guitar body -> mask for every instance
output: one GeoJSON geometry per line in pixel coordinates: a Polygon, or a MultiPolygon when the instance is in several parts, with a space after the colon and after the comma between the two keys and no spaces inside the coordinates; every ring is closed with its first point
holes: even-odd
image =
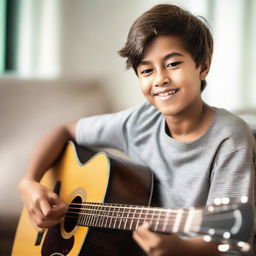
{"type": "MultiPolygon", "coordinates": [[[[53,167],[42,178],[41,183],[46,186],[55,191],[67,204],[87,202],[132,204],[141,205],[149,205],[151,198],[153,181],[151,172],[147,168],[137,165],[132,164],[125,160],[110,156],[103,152],[97,153],[87,149],[75,146],[73,143],[69,143],[60,158],[53,167]]],[[[75,220],[69,221],[65,219],[63,223],[50,228],[43,234],[38,232],[31,223],[28,217],[25,209],[23,209],[17,229],[12,252],[12,256],[60,256],[64,255],[71,256],[108,256],[143,255],[142,251],[133,240],[131,231],[125,231],[100,228],[77,226],[75,220]]]]}

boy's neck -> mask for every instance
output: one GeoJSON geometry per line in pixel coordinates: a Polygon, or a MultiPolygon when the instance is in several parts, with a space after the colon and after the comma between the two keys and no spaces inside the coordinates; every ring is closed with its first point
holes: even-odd
{"type": "Polygon", "coordinates": [[[194,141],[202,136],[208,129],[212,122],[214,115],[215,111],[209,106],[202,101],[196,106],[191,108],[176,116],[165,116],[166,124],[166,128],[169,135],[173,138],[180,141],[186,142],[190,142],[194,141]]]}

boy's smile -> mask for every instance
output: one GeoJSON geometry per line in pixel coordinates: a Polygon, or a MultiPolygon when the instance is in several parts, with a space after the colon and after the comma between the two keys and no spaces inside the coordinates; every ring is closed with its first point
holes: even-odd
{"type": "Polygon", "coordinates": [[[196,64],[189,53],[182,47],[181,40],[176,36],[157,36],[146,48],[142,60],[138,66],[137,71],[142,92],[149,102],[155,106],[165,116],[177,116],[185,112],[193,110],[196,111],[199,106],[202,107],[201,92],[201,80],[205,79],[209,68],[202,70],[202,66],[196,67],[196,64]]]}

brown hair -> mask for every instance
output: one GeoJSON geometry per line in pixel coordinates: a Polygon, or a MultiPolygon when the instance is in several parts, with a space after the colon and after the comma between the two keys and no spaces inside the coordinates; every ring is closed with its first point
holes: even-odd
{"type": "MultiPolygon", "coordinates": [[[[207,62],[207,59],[210,63],[213,50],[213,40],[206,20],[199,16],[197,17],[175,5],[164,4],[160,4],[155,6],[137,18],[130,29],[125,46],[119,51],[120,56],[127,58],[126,64],[127,70],[132,66],[137,75],[137,68],[142,59],[146,47],[156,36],[166,35],[180,36],[182,44],[185,50],[190,53],[197,67],[207,62]]],[[[203,80],[201,86],[202,91],[206,85],[206,80],[203,80]]]]}

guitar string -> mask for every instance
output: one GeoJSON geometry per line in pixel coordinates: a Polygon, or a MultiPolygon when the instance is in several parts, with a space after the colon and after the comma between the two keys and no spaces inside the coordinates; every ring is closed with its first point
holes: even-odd
{"type": "MultiPolygon", "coordinates": [[[[118,210],[121,210],[126,209],[129,211],[149,211],[160,212],[164,213],[165,212],[171,214],[173,213],[176,214],[182,210],[183,213],[195,212],[204,212],[204,216],[205,215],[210,214],[212,213],[206,211],[205,213],[203,208],[190,208],[176,209],[164,208],[148,206],[132,205],[119,204],[109,203],[104,203],[88,202],[86,203],[73,203],[69,204],[73,207],[69,207],[71,209],[80,209],[78,210],[87,209],[92,209],[99,210],[99,208],[104,208],[103,210],[103,211],[107,210],[105,208],[114,208],[118,210]],[[82,206],[80,207],[74,207],[72,205],[77,206],[82,206]]],[[[218,208],[218,206],[213,206],[214,208],[218,208]]],[[[214,212],[218,213],[218,209],[214,212]]],[[[232,210],[232,208],[229,209],[230,210],[232,210]]],[[[227,210],[228,210],[228,209],[224,209],[227,210]]]]}
{"type": "MultiPolygon", "coordinates": [[[[94,209],[85,209],[87,210],[78,211],[69,211],[65,214],[71,213],[69,214],[88,215],[92,215],[92,216],[96,215],[101,217],[103,216],[116,217],[119,215],[123,216],[123,218],[127,217],[130,215],[139,215],[142,217],[146,216],[147,218],[151,218],[156,217],[161,220],[162,219],[166,220],[167,219],[176,219],[178,214],[169,213],[167,216],[165,213],[160,213],[162,212],[156,213],[152,212],[150,213],[146,211],[144,212],[138,211],[140,212],[133,212],[129,211],[125,212],[114,211],[94,209]],[[113,215],[105,215],[112,213],[113,213],[113,215]],[[103,213],[103,215],[101,214],[99,213],[103,213]]],[[[218,215],[207,215],[207,219],[210,221],[218,220],[219,219],[218,215]]],[[[195,212],[191,212],[191,213],[193,215],[193,219],[195,217],[201,217],[206,216],[199,212],[193,211],[195,212]]],[[[184,217],[188,217],[190,213],[186,212],[182,212],[182,216],[184,217]]],[[[227,216],[227,220],[231,217],[227,216]]],[[[74,208],[76,209],[80,210],[80,208],[74,208]]]]}
{"type": "MultiPolygon", "coordinates": [[[[180,210],[169,209],[156,207],[140,206],[129,205],[117,204],[106,204],[90,203],[90,202],[87,204],[81,204],[86,207],[70,207],[70,209],[85,211],[105,212],[123,214],[138,214],[142,215],[144,214],[148,215],[152,214],[158,216],[166,213],[171,217],[173,216],[175,219],[180,210]],[[107,208],[113,209],[113,211],[109,211],[107,208]],[[128,212],[123,211],[126,209],[128,212]]],[[[191,213],[194,215],[198,214],[202,216],[203,215],[208,216],[209,220],[215,220],[215,216],[210,214],[212,213],[211,212],[203,214],[202,215],[203,211],[199,208],[194,208],[193,210],[191,209],[181,209],[183,215],[191,213]]],[[[161,217],[166,218],[165,216],[159,216],[161,217]]],[[[76,205],[82,205],[80,204],[73,204],[76,205]]],[[[216,218],[218,218],[217,215],[216,218]]]]}
{"type": "MultiPolygon", "coordinates": [[[[150,213],[146,212],[142,213],[142,212],[137,213],[127,212],[123,212],[107,211],[101,210],[89,209],[88,211],[80,213],[81,212],[67,212],[67,217],[72,218],[79,218],[79,216],[82,216],[82,218],[87,217],[93,218],[95,221],[95,218],[111,218],[116,219],[143,220],[151,220],[155,217],[159,218],[157,219],[159,220],[155,222],[162,223],[160,222],[166,223],[172,221],[176,221],[176,216],[173,216],[169,214],[168,216],[164,216],[154,213],[150,213]],[[114,213],[113,215],[109,215],[109,213],[114,213]],[[104,214],[99,214],[99,212],[101,212],[104,214]],[[135,215],[139,215],[140,216],[135,216],[135,215]],[[69,215],[72,214],[74,215],[69,215]]],[[[203,217],[201,213],[197,211],[198,212],[194,211],[196,212],[193,212],[193,218],[198,218],[199,220],[203,217]]],[[[210,219],[208,215],[208,220],[216,221],[220,218],[217,216],[212,215],[210,219]]],[[[183,212],[183,218],[188,216],[188,214],[183,212]]]]}
{"type": "MultiPolygon", "coordinates": [[[[104,215],[85,214],[70,213],[73,214],[75,214],[77,216],[66,214],[66,218],[71,219],[69,218],[77,219],[81,216],[83,218],[89,217],[94,219],[99,218],[123,220],[142,220],[150,222],[153,221],[159,223],[174,223],[176,222],[176,218],[164,218],[156,220],[153,219],[154,216],[148,217],[149,216],[144,217],[142,216],[138,217],[132,216],[122,216],[104,215]]],[[[199,223],[200,222],[201,222],[203,216],[201,215],[197,215],[199,216],[194,215],[193,218],[197,218],[199,223]]],[[[211,221],[219,221],[219,219],[218,217],[208,220],[211,221]]],[[[184,221],[184,219],[181,219],[181,221],[184,221]]],[[[227,220],[230,219],[228,216],[227,220]]],[[[182,216],[185,217],[187,216],[182,216]]],[[[197,225],[196,226],[197,228],[197,225]]]]}
{"type": "MultiPolygon", "coordinates": [[[[96,209],[84,209],[86,210],[77,208],[71,210],[80,210],[79,212],[77,211],[69,211],[66,213],[85,215],[91,215],[106,216],[110,216],[115,217],[118,215],[144,215],[148,218],[158,217],[160,219],[164,219],[168,218],[169,219],[176,218],[176,217],[178,214],[169,213],[168,215],[162,215],[162,212],[157,212],[159,213],[144,211],[145,212],[140,211],[136,213],[131,211],[122,212],[114,211],[107,211],[103,209],[102,210],[96,209]],[[111,213],[113,213],[112,215],[108,215],[111,213]],[[100,214],[104,213],[103,214],[103,215],[100,214]]],[[[194,217],[195,216],[201,216],[203,215],[199,212],[196,212],[196,211],[192,213],[194,217]]],[[[189,213],[183,212],[182,215],[189,215],[189,213]]]]}
{"type": "MultiPolygon", "coordinates": [[[[86,215],[87,218],[87,216],[90,217],[94,217],[94,221],[97,218],[104,217],[106,219],[112,219],[112,218],[117,220],[121,220],[125,219],[134,221],[144,221],[148,219],[146,218],[140,218],[124,217],[126,218],[120,217],[115,217],[115,218],[112,216],[98,216],[90,215],[86,215]]],[[[154,223],[165,224],[166,222],[168,226],[169,225],[175,223],[175,219],[173,223],[172,221],[174,220],[151,220],[153,219],[149,220],[149,222],[154,222],[153,224],[154,226],[154,223]]],[[[78,216],[69,215],[65,218],[70,219],[77,219],[80,217],[78,216]]],[[[92,221],[92,219],[91,219],[87,221],[92,221]]],[[[82,217],[84,217],[83,215],[82,217]]],[[[184,223],[184,220],[183,221],[184,223]]]]}
{"type": "MultiPolygon", "coordinates": [[[[90,213],[91,214],[86,213],[70,212],[69,211],[66,215],[67,217],[78,218],[79,218],[79,216],[85,217],[102,218],[106,218],[123,219],[141,220],[142,219],[147,220],[147,219],[151,220],[155,217],[159,218],[158,219],[157,222],[163,222],[176,221],[176,217],[174,218],[171,216],[167,217],[159,216],[164,218],[161,218],[160,219],[158,215],[154,215],[148,216],[149,215],[143,216],[123,216],[102,214],[102,215],[90,213]],[[69,214],[74,214],[78,216],[71,215],[69,214]]],[[[198,218],[202,217],[202,215],[198,214],[194,214],[193,217],[198,218]]]]}
{"type": "MultiPolygon", "coordinates": [[[[96,206],[105,207],[109,207],[122,208],[126,208],[130,209],[133,208],[140,209],[153,210],[166,211],[170,212],[171,211],[176,212],[180,210],[164,208],[156,207],[147,206],[133,205],[120,204],[110,203],[101,203],[91,202],[87,202],[85,203],[72,203],[69,205],[74,206],[83,206],[94,207],[92,206],[98,207],[96,206]]],[[[184,211],[189,211],[189,209],[181,209],[184,211]]],[[[200,210],[199,208],[198,210],[200,210]]]]}
{"type": "MultiPolygon", "coordinates": [[[[103,207],[101,204],[99,208],[99,206],[93,207],[89,206],[79,207],[69,207],[69,209],[86,210],[97,210],[101,211],[101,210],[105,211],[107,207],[109,209],[121,210],[138,211],[145,211],[156,212],[161,213],[159,212],[170,213],[177,213],[181,210],[172,210],[160,209],[148,207],[119,207],[111,205],[104,205],[103,207]]],[[[181,211],[186,212],[191,212],[192,210],[186,210],[184,209],[181,211]]],[[[202,210],[193,210],[198,212],[202,210]]]]}
{"type": "MultiPolygon", "coordinates": [[[[176,217],[179,212],[180,211],[173,211],[175,212],[167,211],[163,211],[159,209],[155,210],[150,208],[138,208],[132,209],[128,207],[121,207],[123,208],[113,207],[111,206],[107,207],[101,206],[101,209],[97,208],[89,208],[84,207],[84,208],[75,207],[71,207],[68,209],[75,210],[76,210],[88,212],[94,212],[97,214],[100,212],[106,213],[105,212],[109,213],[124,214],[135,214],[151,216],[151,215],[155,216],[159,216],[165,218],[167,217],[165,216],[161,216],[163,214],[168,214],[168,217],[176,217]],[[113,209],[112,211],[105,208],[108,208],[113,209]],[[122,209],[122,211],[121,212],[118,210],[122,209]]],[[[183,210],[182,214],[185,215],[185,214],[188,215],[191,211],[193,215],[197,214],[199,214],[200,216],[201,212],[200,210],[189,211],[187,210],[183,210]]],[[[75,213],[79,213],[77,212],[72,212],[75,213]]]]}
{"type": "MultiPolygon", "coordinates": [[[[79,218],[79,216],[83,216],[81,217],[88,216],[93,216],[95,218],[103,217],[106,218],[125,219],[134,219],[138,220],[142,219],[146,220],[147,219],[151,219],[156,216],[154,216],[148,217],[150,216],[139,216],[141,217],[133,216],[120,216],[106,215],[91,214],[83,213],[71,212],[71,214],[74,214],[78,216],[71,215],[67,214],[66,215],[66,216],[71,217],[79,218]]],[[[169,221],[176,220],[176,218],[172,218],[166,217],[168,218],[158,219],[157,222],[160,221],[164,222],[169,221]]],[[[202,215],[197,215],[199,216],[192,216],[195,217],[202,217],[202,215]]]]}
{"type": "MultiPolygon", "coordinates": [[[[111,228],[112,227],[118,229],[134,230],[136,229],[132,226],[135,225],[137,229],[137,226],[141,225],[146,221],[142,219],[135,219],[131,218],[126,221],[128,222],[122,222],[122,218],[118,218],[118,220],[116,220],[121,222],[115,222],[114,224],[108,223],[110,224],[106,225],[109,219],[104,219],[105,222],[101,223],[101,225],[96,223],[99,221],[91,218],[92,219],[86,219],[81,221],[78,225],[90,226],[101,227],[111,228]],[[124,229],[124,226],[123,229],[121,225],[125,225],[124,229]],[[131,227],[129,228],[126,227],[128,225],[131,227]],[[138,222],[143,221],[142,224],[138,222]],[[138,223],[134,223],[135,220],[138,223]],[[115,226],[119,226],[118,228],[115,226]]],[[[151,223],[150,224],[152,229],[164,232],[171,233],[171,231],[167,231],[173,229],[175,222],[158,221],[154,221],[152,220],[147,222],[151,223]]],[[[189,227],[191,232],[194,232],[191,230],[196,230],[201,227],[200,226],[193,223],[189,227]]],[[[76,221],[78,221],[78,217],[70,216],[69,215],[67,219],[72,219],[76,221]]],[[[184,230],[185,228],[185,222],[183,221],[181,226],[184,230]]],[[[176,231],[176,233],[181,232],[180,228],[179,230],[176,231]]]]}
{"type": "MultiPolygon", "coordinates": [[[[72,207],[68,207],[75,209],[75,206],[74,208],[73,205],[78,206],[82,206],[80,207],[76,207],[76,209],[94,209],[93,207],[108,208],[122,209],[135,210],[155,211],[163,212],[167,212],[171,213],[172,212],[176,213],[180,211],[181,210],[184,212],[188,211],[187,212],[191,211],[193,209],[172,209],[156,207],[145,206],[133,205],[115,204],[77,204],[79,203],[75,204],[73,203],[69,205],[73,206],[72,207]]],[[[192,211],[203,211],[200,209],[196,209],[196,208],[192,211]]]]}
{"type": "MultiPolygon", "coordinates": [[[[68,205],[81,206],[92,206],[90,207],[97,206],[107,206],[111,207],[113,206],[118,207],[122,207],[131,208],[131,207],[151,209],[167,211],[177,211],[181,209],[164,208],[151,206],[139,205],[131,205],[119,203],[110,203],[92,202],[91,202],[73,203],[75,202],[71,203],[68,205]]],[[[204,207],[193,207],[191,208],[182,208],[182,210],[189,210],[193,209],[198,210],[202,210],[206,208],[204,207]]],[[[226,209],[227,205],[209,205],[207,207],[211,206],[218,209],[222,209],[223,207],[224,206],[226,209]]],[[[228,206],[231,211],[235,205],[235,209],[237,205],[232,204],[229,204],[228,206]]]]}

